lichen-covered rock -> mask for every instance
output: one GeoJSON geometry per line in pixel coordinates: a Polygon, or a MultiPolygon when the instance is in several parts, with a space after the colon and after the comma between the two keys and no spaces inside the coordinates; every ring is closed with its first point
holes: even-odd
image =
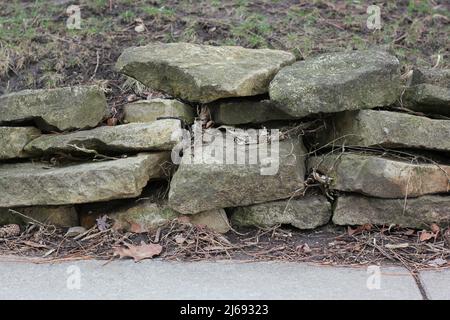
{"type": "Polygon", "coordinates": [[[105,95],[101,89],[95,86],[80,86],[78,87],[68,87],[53,89],[27,90],[12,93],[0,96],[0,125],[9,124],[18,124],[33,121],[41,129],[45,131],[62,131],[78,129],[84,129],[97,126],[105,116],[107,107],[105,95]]]}
{"type": "Polygon", "coordinates": [[[384,158],[379,156],[349,153],[332,155],[328,154],[323,156],[312,157],[308,159],[308,168],[311,172],[312,169],[331,178],[329,187],[336,190],[361,193],[371,196],[385,198],[394,198],[415,197],[427,194],[440,193],[445,193],[450,191],[450,166],[433,164],[415,163],[384,158]]]}
{"type": "Polygon", "coordinates": [[[115,229],[140,233],[153,231],[167,224],[171,221],[179,216],[179,213],[167,207],[167,205],[163,203],[158,203],[146,200],[142,200],[133,203],[125,208],[108,213],[109,218],[113,219],[115,229]]]}
{"type": "Polygon", "coordinates": [[[0,207],[15,207],[41,205],[56,205],[85,203],[137,197],[150,179],[166,177],[163,164],[170,160],[170,152],[140,154],[136,156],[109,161],[95,162],[54,167],[43,163],[0,164],[0,207]]]}
{"type": "Polygon", "coordinates": [[[446,227],[450,225],[450,196],[430,195],[417,198],[409,199],[391,199],[372,198],[354,194],[356,195],[343,195],[338,198],[335,205],[333,218],[333,222],[338,225],[362,225],[366,224],[381,225],[397,225],[402,227],[421,228],[428,228],[433,223],[446,227]]]}
{"type": "MultiPolygon", "coordinates": [[[[108,217],[113,219],[115,229],[140,233],[153,231],[168,224],[173,220],[183,215],[168,207],[166,201],[161,201],[158,203],[145,199],[133,203],[125,208],[117,210],[107,213],[108,217]]],[[[220,233],[227,233],[230,229],[227,216],[223,209],[217,209],[198,213],[194,215],[184,216],[183,219],[195,225],[201,225],[220,233]]]]}
{"type": "Polygon", "coordinates": [[[379,106],[386,106],[395,102],[400,94],[399,62],[397,58],[384,51],[376,50],[364,50],[324,54],[311,59],[297,62],[280,70],[271,82],[269,91],[271,100],[275,101],[283,111],[297,118],[319,113],[333,113],[346,110],[367,109],[379,106]]]}
{"type": "Polygon", "coordinates": [[[425,84],[429,84],[445,88],[450,88],[450,69],[431,69],[415,68],[413,72],[411,79],[410,85],[425,84]]]}
{"type": "Polygon", "coordinates": [[[34,139],[40,136],[41,132],[37,128],[31,127],[0,127],[0,160],[3,160],[17,158],[24,158],[29,156],[24,150],[25,145],[34,139]]]}
{"type": "Polygon", "coordinates": [[[210,229],[219,233],[225,233],[231,230],[230,224],[226,213],[224,209],[214,209],[212,210],[204,211],[193,215],[183,216],[189,219],[190,223],[201,226],[205,226],[210,229]]]}
{"type": "Polygon", "coordinates": [[[279,224],[288,224],[300,229],[312,229],[326,224],[330,221],[331,215],[331,205],[324,196],[314,195],[310,195],[297,199],[285,200],[263,203],[245,207],[241,207],[234,209],[231,220],[233,225],[242,226],[272,227],[279,224]]]}
{"type": "MultiPolygon", "coordinates": [[[[169,196],[169,206],[184,214],[192,214],[213,209],[242,206],[275,200],[288,198],[303,188],[305,169],[305,150],[300,139],[287,139],[279,142],[279,148],[273,148],[270,154],[258,144],[240,144],[232,143],[233,148],[225,148],[215,140],[209,145],[203,145],[201,156],[202,161],[198,162],[192,161],[192,157],[185,154],[177,171],[171,181],[169,196]],[[225,159],[242,159],[247,161],[241,163],[222,161],[225,159]],[[227,156],[219,159],[211,154],[223,154],[227,156]],[[254,158],[255,162],[249,162],[250,158],[254,158]],[[260,157],[256,159],[259,151],[260,157]]],[[[267,150],[271,150],[271,146],[267,146],[267,150]]]]}
{"type": "Polygon", "coordinates": [[[101,153],[118,153],[148,151],[170,151],[175,145],[181,141],[182,135],[182,131],[180,120],[172,119],[166,119],[148,123],[137,123],[114,126],[105,126],[89,130],[63,134],[44,135],[32,141],[25,147],[25,151],[29,153],[36,154],[73,153],[88,153],[94,150],[101,153]]]}
{"type": "Polygon", "coordinates": [[[0,208],[0,225],[13,223],[21,225],[28,223],[36,223],[36,221],[49,225],[52,225],[60,227],[71,227],[76,226],[79,224],[77,211],[74,206],[67,205],[69,206],[38,206],[14,208],[12,212],[7,208],[0,208]]]}
{"type": "Polygon", "coordinates": [[[206,103],[222,98],[259,95],[267,92],[269,83],[280,68],[295,61],[295,56],[288,52],[266,49],[248,49],[236,46],[215,46],[184,43],[153,43],[146,46],[128,48],[122,53],[117,62],[116,67],[119,71],[137,80],[154,89],[164,91],[175,97],[194,102],[206,103]]]}
{"type": "Polygon", "coordinates": [[[224,101],[220,101],[214,102],[209,106],[214,122],[220,124],[233,125],[253,123],[261,123],[273,120],[290,120],[295,118],[280,110],[273,101],[267,100],[256,101],[250,100],[245,100],[224,101]]]}
{"type": "Polygon", "coordinates": [[[436,120],[425,117],[396,112],[373,110],[359,110],[361,111],[345,112],[337,114],[329,118],[325,131],[317,132],[314,140],[320,145],[329,147],[335,146],[381,147],[392,148],[407,148],[450,151],[450,120],[436,120]]]}
{"type": "Polygon", "coordinates": [[[408,87],[405,91],[402,97],[402,101],[403,105],[412,110],[430,114],[435,114],[439,115],[450,116],[450,69],[420,69],[418,68],[413,70],[413,73],[408,87]]]}
{"type": "Polygon", "coordinates": [[[178,118],[187,124],[192,124],[194,120],[194,115],[193,108],[190,106],[177,100],[171,99],[159,99],[143,100],[125,105],[124,110],[124,121],[130,123],[155,122],[158,118],[171,117],[178,118]]]}

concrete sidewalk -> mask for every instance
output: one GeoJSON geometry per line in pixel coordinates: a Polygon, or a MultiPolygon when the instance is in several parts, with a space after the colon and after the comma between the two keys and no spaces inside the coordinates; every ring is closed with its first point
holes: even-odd
{"type": "MultiPolygon", "coordinates": [[[[361,268],[327,267],[294,263],[276,263],[202,262],[188,263],[148,260],[137,263],[128,260],[111,262],[105,265],[104,261],[84,261],[53,264],[37,264],[26,262],[9,261],[0,258],[0,299],[424,299],[414,279],[406,269],[397,267],[385,267],[371,269],[361,268]]],[[[426,272],[421,275],[428,297],[439,299],[450,299],[450,270],[440,272],[426,272]]]]}

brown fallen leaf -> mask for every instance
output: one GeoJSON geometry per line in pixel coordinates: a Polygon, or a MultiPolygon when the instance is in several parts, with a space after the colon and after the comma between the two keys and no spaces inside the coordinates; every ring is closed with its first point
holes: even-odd
{"type": "Polygon", "coordinates": [[[370,224],[365,224],[363,225],[358,226],[354,229],[353,229],[349,226],[348,225],[347,231],[349,236],[355,235],[363,232],[364,231],[369,231],[372,229],[372,225],[370,224]]]}
{"type": "Polygon", "coordinates": [[[431,232],[428,232],[424,230],[420,233],[419,240],[421,242],[427,241],[431,239],[436,236],[431,232]]]}
{"type": "Polygon", "coordinates": [[[437,224],[433,223],[430,228],[433,233],[437,235],[440,231],[440,227],[437,224]]]}
{"type": "Polygon", "coordinates": [[[296,249],[298,252],[303,253],[311,253],[312,251],[312,250],[307,243],[303,243],[305,244],[299,245],[297,246],[296,249]]]}
{"type": "Polygon", "coordinates": [[[119,255],[120,260],[125,257],[129,257],[133,258],[136,263],[144,259],[151,258],[158,255],[162,252],[162,246],[158,244],[146,244],[143,240],[140,245],[137,246],[129,244],[126,244],[127,248],[122,247],[118,247],[114,249],[114,256],[119,255]]]}

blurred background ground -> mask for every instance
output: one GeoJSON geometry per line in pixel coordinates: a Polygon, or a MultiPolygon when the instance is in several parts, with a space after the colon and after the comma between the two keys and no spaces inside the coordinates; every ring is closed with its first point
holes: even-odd
{"type": "Polygon", "coordinates": [[[218,45],[239,45],[250,48],[271,48],[289,50],[295,53],[300,60],[324,52],[364,48],[377,44],[386,44],[391,46],[402,63],[403,73],[415,65],[432,67],[439,61],[439,67],[448,67],[450,19],[449,2],[434,0],[426,1],[408,0],[379,2],[381,10],[381,30],[369,30],[366,25],[368,1],[337,1],[217,0],[201,1],[153,0],[81,0],[77,1],[59,0],[11,0],[0,2],[0,94],[24,89],[45,88],[79,84],[96,83],[101,85],[112,94],[130,90],[124,83],[125,78],[114,71],[114,63],[124,48],[156,41],[165,42],[189,42],[218,45]],[[69,30],[66,26],[67,17],[66,10],[72,4],[81,5],[81,30],[69,30]],[[138,32],[134,29],[139,24],[144,26],[143,31],[138,32]]]}

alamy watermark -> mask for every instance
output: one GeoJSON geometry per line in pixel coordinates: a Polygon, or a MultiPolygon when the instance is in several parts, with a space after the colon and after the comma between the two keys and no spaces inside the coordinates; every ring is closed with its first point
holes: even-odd
{"type": "Polygon", "coordinates": [[[375,5],[371,5],[367,7],[366,13],[369,15],[366,22],[366,25],[369,30],[380,30],[381,28],[381,9],[379,6],[375,5]]]}
{"type": "Polygon", "coordinates": [[[174,164],[193,165],[206,165],[210,164],[225,165],[254,165],[259,167],[261,175],[274,175],[278,173],[280,163],[279,140],[280,133],[278,129],[266,130],[268,129],[249,129],[245,130],[241,129],[228,127],[224,132],[217,129],[203,130],[200,124],[194,124],[192,132],[187,130],[181,130],[173,134],[172,139],[180,141],[172,150],[172,161],[174,164]]]}
{"type": "Polygon", "coordinates": [[[372,265],[371,265],[367,267],[367,274],[369,275],[366,281],[366,285],[369,290],[377,290],[381,289],[381,270],[380,266],[372,265]]]}

